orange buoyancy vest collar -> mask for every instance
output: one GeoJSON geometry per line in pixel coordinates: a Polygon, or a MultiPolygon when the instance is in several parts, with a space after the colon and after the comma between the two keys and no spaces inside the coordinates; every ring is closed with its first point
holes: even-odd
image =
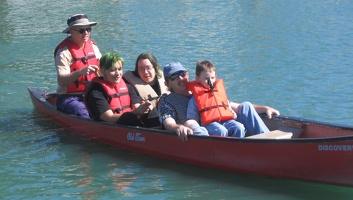
{"type": "Polygon", "coordinates": [[[234,115],[229,106],[227,97],[223,82],[221,79],[216,79],[216,81],[213,90],[204,87],[199,83],[195,81],[189,82],[187,83],[187,87],[188,91],[192,91],[194,98],[195,98],[202,121],[202,125],[205,125],[215,121],[221,121],[233,119],[234,115]]]}
{"type": "Polygon", "coordinates": [[[126,84],[122,78],[119,83],[113,86],[104,80],[100,78],[97,77],[91,80],[94,82],[96,82],[100,84],[105,90],[108,96],[107,102],[108,101],[109,102],[111,110],[115,113],[117,113],[122,114],[122,113],[131,111],[130,98],[128,88],[126,84]]]}
{"type": "MultiPolygon", "coordinates": [[[[89,65],[94,65],[99,66],[99,62],[97,58],[96,57],[93,47],[93,43],[90,39],[85,43],[84,48],[85,49],[81,49],[76,43],[72,41],[70,37],[68,37],[60,43],[56,49],[56,51],[59,49],[63,48],[66,46],[70,52],[73,58],[73,63],[70,67],[70,72],[77,71],[89,65]]],[[[72,93],[83,92],[85,91],[88,84],[96,75],[94,73],[90,75],[81,75],[76,81],[72,83],[67,86],[67,93],[72,93]]]]}

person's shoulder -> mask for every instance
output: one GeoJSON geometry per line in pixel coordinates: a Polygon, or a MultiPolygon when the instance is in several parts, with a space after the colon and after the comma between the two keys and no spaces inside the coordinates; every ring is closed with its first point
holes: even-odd
{"type": "Polygon", "coordinates": [[[170,95],[170,94],[165,93],[161,95],[160,99],[162,99],[163,97],[163,99],[170,95]]]}
{"type": "Polygon", "coordinates": [[[125,77],[122,77],[123,81],[124,79],[125,84],[130,84],[128,80],[125,79],[125,77]]]}
{"type": "Polygon", "coordinates": [[[91,40],[90,42],[91,42],[94,53],[95,52],[97,60],[98,58],[99,60],[102,56],[102,55],[98,47],[97,43],[95,43],[95,42],[91,40]]]}
{"type": "Polygon", "coordinates": [[[133,87],[129,82],[128,82],[124,80],[125,83],[129,90],[134,88],[133,87]]]}
{"type": "Polygon", "coordinates": [[[100,91],[104,91],[104,88],[103,87],[99,82],[95,81],[91,81],[89,87],[87,88],[91,91],[96,90],[100,91]]]}
{"type": "Polygon", "coordinates": [[[91,39],[90,40],[90,41],[92,45],[96,45],[97,47],[97,45],[96,41],[95,41],[91,39]]]}
{"type": "Polygon", "coordinates": [[[180,100],[180,95],[174,92],[169,92],[171,93],[163,93],[160,98],[160,101],[166,102],[171,103],[169,102],[174,102],[180,100]]]}
{"type": "Polygon", "coordinates": [[[218,78],[217,77],[216,82],[220,82],[220,83],[224,84],[224,83],[223,79],[218,78]]]}
{"type": "Polygon", "coordinates": [[[132,72],[133,71],[127,70],[123,75],[123,77],[122,77],[126,84],[128,84],[129,83],[130,85],[130,81],[128,80],[131,80],[132,76],[134,76],[132,72]]]}
{"type": "Polygon", "coordinates": [[[159,102],[164,102],[162,103],[166,102],[166,98],[170,95],[166,93],[165,93],[163,94],[159,97],[158,103],[159,102]]]}
{"type": "Polygon", "coordinates": [[[96,43],[92,41],[91,40],[92,47],[95,49],[99,49],[97,43],[96,43]]]}
{"type": "Polygon", "coordinates": [[[131,93],[132,92],[136,93],[136,91],[134,87],[128,82],[124,80],[125,83],[127,87],[129,92],[131,93]]]}
{"type": "Polygon", "coordinates": [[[133,83],[136,82],[141,82],[140,76],[139,78],[134,71],[129,70],[127,71],[123,74],[124,81],[125,80],[126,80],[133,83]]]}
{"type": "Polygon", "coordinates": [[[68,46],[64,46],[62,47],[57,49],[55,53],[55,57],[59,57],[58,56],[62,57],[66,57],[70,55],[71,55],[71,54],[68,48],[66,47],[68,46]]]}

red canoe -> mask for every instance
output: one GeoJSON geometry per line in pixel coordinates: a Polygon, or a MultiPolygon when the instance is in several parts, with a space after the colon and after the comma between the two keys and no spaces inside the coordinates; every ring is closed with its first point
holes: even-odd
{"type": "Polygon", "coordinates": [[[41,89],[29,87],[28,89],[35,109],[60,126],[73,132],[113,146],[148,155],[180,162],[227,171],[270,177],[300,180],[353,187],[353,127],[347,127],[290,117],[279,116],[272,119],[263,118],[272,132],[255,137],[237,138],[194,136],[190,136],[189,141],[183,142],[172,132],[166,131],[159,128],[148,128],[134,127],[93,121],[62,113],[56,110],[55,104],[56,94],[47,92],[41,89]]]}

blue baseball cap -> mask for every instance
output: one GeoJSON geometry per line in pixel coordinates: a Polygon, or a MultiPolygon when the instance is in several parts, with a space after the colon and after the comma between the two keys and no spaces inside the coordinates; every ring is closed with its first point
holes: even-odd
{"type": "Polygon", "coordinates": [[[170,76],[176,72],[181,71],[187,71],[181,64],[180,62],[172,62],[168,64],[164,67],[163,72],[165,78],[169,77],[170,76]]]}

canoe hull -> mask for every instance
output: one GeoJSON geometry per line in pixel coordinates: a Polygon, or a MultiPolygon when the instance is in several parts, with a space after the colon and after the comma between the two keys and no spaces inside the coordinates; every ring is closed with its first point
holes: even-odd
{"type": "MultiPolygon", "coordinates": [[[[102,123],[83,119],[75,116],[67,115],[57,111],[45,98],[44,90],[29,88],[30,95],[35,109],[60,126],[80,135],[91,138],[97,141],[135,152],[166,159],[199,166],[213,168],[225,171],[280,178],[300,180],[346,186],[353,186],[353,136],[343,136],[331,138],[295,138],[288,140],[281,140],[211,137],[191,136],[187,142],[180,141],[174,133],[162,130],[132,127],[106,123],[102,123]]],[[[329,127],[333,130],[337,130],[349,132],[353,132],[350,128],[339,129],[336,127],[329,127]]],[[[322,129],[323,125],[317,125],[318,129],[322,129]]]]}

